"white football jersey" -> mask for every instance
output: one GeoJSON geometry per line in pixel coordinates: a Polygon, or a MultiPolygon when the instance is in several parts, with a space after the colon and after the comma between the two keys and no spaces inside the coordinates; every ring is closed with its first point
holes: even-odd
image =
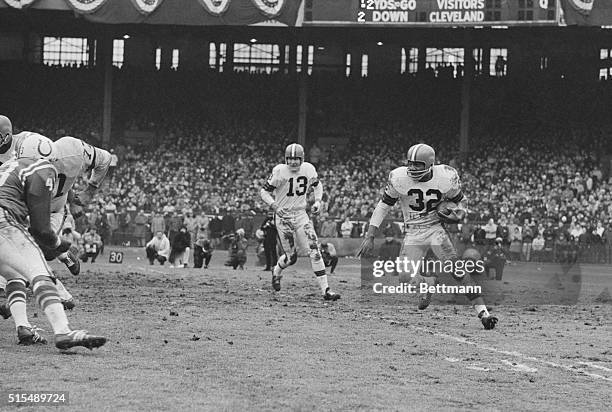
{"type": "Polygon", "coordinates": [[[11,145],[7,151],[3,153],[0,153],[0,164],[6,163],[10,160],[17,158],[18,153],[24,140],[28,137],[33,136],[37,136],[43,139],[47,139],[47,138],[37,133],[27,131],[23,131],[23,132],[13,135],[11,145]]]}
{"type": "Polygon", "coordinates": [[[453,168],[446,165],[433,165],[432,170],[432,179],[423,182],[413,179],[408,175],[406,166],[394,169],[390,174],[388,183],[383,194],[383,203],[393,204],[399,199],[406,225],[432,225],[440,222],[436,207],[443,201],[460,202],[463,197],[458,172],[453,168]]]}
{"type": "Polygon", "coordinates": [[[82,140],[69,136],[65,136],[54,142],[53,163],[58,172],[58,180],[56,194],[51,203],[51,208],[52,212],[58,212],[62,210],[67,200],[68,192],[71,190],[79,176],[90,171],[92,172],[88,183],[98,187],[106,175],[111,159],[110,153],[105,150],[92,146],[82,140]]]}
{"type": "Polygon", "coordinates": [[[279,164],[274,167],[271,175],[264,186],[264,189],[273,193],[275,201],[282,210],[287,211],[305,211],[307,204],[307,194],[310,188],[319,184],[318,176],[315,168],[311,163],[303,162],[298,171],[292,171],[287,164],[279,164]]]}

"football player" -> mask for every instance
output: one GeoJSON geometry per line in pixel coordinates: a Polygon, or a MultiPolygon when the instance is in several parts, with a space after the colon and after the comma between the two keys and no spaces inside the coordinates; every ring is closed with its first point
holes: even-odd
{"type": "MultiPolygon", "coordinates": [[[[426,144],[417,144],[410,148],[407,155],[407,166],[397,168],[391,171],[383,196],[377,205],[370,220],[368,231],[356,255],[363,256],[371,251],[376,234],[387,213],[399,200],[403,212],[405,227],[405,236],[400,255],[401,260],[406,259],[410,262],[421,262],[430,248],[439,260],[455,262],[458,258],[454,245],[442,223],[457,223],[465,217],[467,208],[466,199],[463,195],[457,170],[445,165],[435,165],[435,150],[426,144]],[[454,209],[438,209],[438,205],[443,201],[452,202],[458,206],[454,209]]],[[[480,294],[470,293],[466,295],[474,307],[485,329],[493,329],[498,321],[496,317],[490,315],[480,294]]],[[[415,284],[426,283],[431,286],[437,285],[436,277],[426,277],[419,273],[411,273],[412,278],[411,283],[415,284]]],[[[469,274],[462,276],[453,273],[453,277],[463,285],[475,285],[469,274]]],[[[421,296],[419,309],[425,309],[431,301],[431,292],[421,296]]]]}
{"type": "MultiPolygon", "coordinates": [[[[38,137],[30,136],[25,139],[19,148],[18,157],[44,157],[49,159],[56,168],[58,172],[57,188],[51,203],[51,223],[56,233],[60,233],[65,222],[70,213],[68,205],[68,198],[78,177],[90,171],[87,188],[71,199],[74,203],[80,206],[90,201],[92,197],[105,177],[111,162],[111,156],[108,151],[94,147],[77,138],[66,136],[52,143],[52,148],[46,149],[46,144],[40,142],[40,134],[38,137]]],[[[77,275],[80,270],[80,265],[73,253],[68,252],[59,257],[68,267],[73,275],[77,275]]]]}
{"type": "Polygon", "coordinates": [[[47,317],[53,328],[56,347],[63,350],[76,346],[83,346],[91,349],[104,345],[107,338],[91,335],[82,330],[71,330],[55,285],[55,278],[43,255],[58,255],[67,251],[70,246],[69,242],[61,240],[51,226],[49,212],[57,177],[57,172],[51,163],[45,159],[20,158],[8,162],[0,167],[0,271],[8,280],[6,291],[9,306],[15,323],[20,345],[45,344],[46,340],[29,323],[26,310],[26,287],[30,286],[38,304],[47,317]],[[25,225],[29,216],[29,228],[25,225]]]}
{"type": "Polygon", "coordinates": [[[314,166],[304,160],[304,150],[302,146],[294,143],[286,147],[285,154],[285,164],[279,164],[274,167],[271,175],[260,191],[261,198],[275,213],[275,222],[281,245],[284,252],[273,269],[272,284],[275,291],[280,291],[281,285],[282,271],[297,261],[298,255],[297,243],[308,247],[311,265],[325,300],[339,300],[340,295],[331,291],[329,285],[317,235],[312,222],[306,212],[308,189],[314,188],[315,201],[311,209],[313,213],[318,213],[322,199],[323,189],[314,166]]]}
{"type": "MultiPolygon", "coordinates": [[[[18,154],[24,147],[32,158],[39,158],[50,156],[53,147],[51,140],[37,133],[24,131],[14,136],[12,132],[12,125],[9,119],[5,116],[0,115],[0,162],[5,163],[16,158],[18,154]]],[[[74,253],[67,251],[57,258],[67,265],[72,274],[78,274],[80,266],[74,253]]],[[[70,309],[74,308],[74,303],[72,295],[68,292],[60,280],[56,279],[56,286],[61,299],[62,303],[66,309],[70,309]]],[[[0,306],[0,316],[7,319],[12,315],[5,303],[0,306]]],[[[0,290],[4,290],[6,286],[6,280],[0,273],[0,290]]],[[[57,228],[56,234],[60,233],[61,228],[57,228]]]]}

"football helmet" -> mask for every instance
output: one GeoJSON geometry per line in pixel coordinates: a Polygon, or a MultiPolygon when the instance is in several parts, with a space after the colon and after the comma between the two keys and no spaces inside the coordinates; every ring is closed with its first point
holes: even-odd
{"type": "Polygon", "coordinates": [[[42,135],[35,133],[30,133],[23,141],[17,151],[17,158],[29,158],[38,159],[45,158],[53,161],[53,142],[48,138],[42,135]]]}
{"type": "Polygon", "coordinates": [[[12,129],[12,125],[10,120],[7,116],[0,115],[0,152],[4,153],[8,147],[10,147],[12,140],[13,134],[12,129]]]}
{"type": "Polygon", "coordinates": [[[435,162],[435,151],[431,146],[424,144],[416,144],[409,148],[407,155],[407,161],[408,175],[412,178],[418,180],[426,176],[430,173],[435,162]]]}
{"type": "Polygon", "coordinates": [[[285,151],[285,159],[286,163],[291,171],[297,172],[304,161],[304,148],[300,144],[295,143],[288,145],[285,151]]]}

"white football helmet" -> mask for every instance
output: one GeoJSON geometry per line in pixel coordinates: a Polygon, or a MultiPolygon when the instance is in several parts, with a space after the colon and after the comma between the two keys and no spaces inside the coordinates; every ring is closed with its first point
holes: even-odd
{"type": "Polygon", "coordinates": [[[6,116],[0,115],[0,149],[10,145],[13,137],[12,126],[10,119],[6,116]]]}
{"type": "Polygon", "coordinates": [[[304,161],[304,149],[300,144],[294,143],[287,146],[285,152],[285,159],[286,163],[291,171],[297,172],[304,161]]]}
{"type": "Polygon", "coordinates": [[[53,142],[48,138],[42,135],[35,133],[30,133],[23,141],[17,149],[17,158],[29,158],[38,159],[45,158],[49,160],[54,160],[54,155],[53,142]]]}

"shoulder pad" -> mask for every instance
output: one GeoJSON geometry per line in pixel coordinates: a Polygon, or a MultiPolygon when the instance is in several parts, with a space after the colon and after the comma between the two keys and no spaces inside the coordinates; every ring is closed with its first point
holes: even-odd
{"type": "Polygon", "coordinates": [[[439,182],[440,188],[444,193],[453,189],[460,189],[460,184],[459,175],[455,168],[445,165],[436,165],[434,170],[434,175],[439,182]]]}

